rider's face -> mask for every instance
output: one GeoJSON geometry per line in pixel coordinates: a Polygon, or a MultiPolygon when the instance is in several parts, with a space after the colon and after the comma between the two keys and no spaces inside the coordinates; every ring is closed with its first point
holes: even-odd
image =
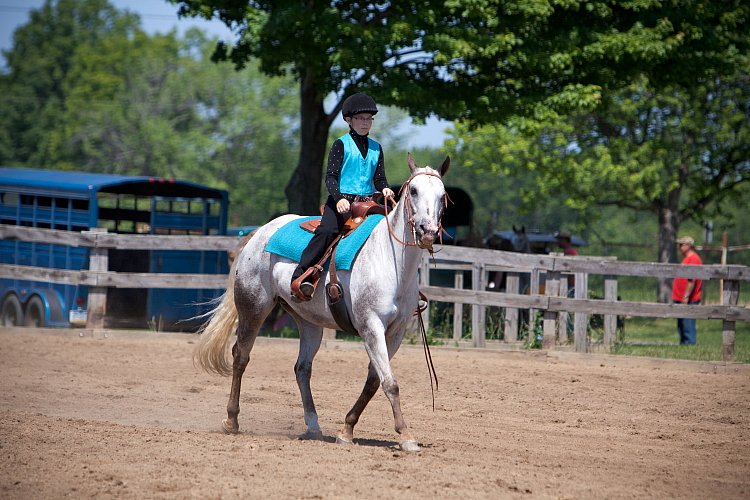
{"type": "Polygon", "coordinates": [[[359,114],[346,118],[347,123],[360,135],[367,135],[371,129],[374,119],[373,115],[368,113],[359,113],[359,114]]]}

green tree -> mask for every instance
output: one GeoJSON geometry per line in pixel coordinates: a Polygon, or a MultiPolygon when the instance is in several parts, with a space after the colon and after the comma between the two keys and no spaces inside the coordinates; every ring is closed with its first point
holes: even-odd
{"type": "MultiPolygon", "coordinates": [[[[131,39],[113,38],[95,47],[82,50],[71,79],[72,84],[67,101],[66,126],[52,132],[61,139],[55,142],[72,150],[70,163],[78,168],[134,175],[157,175],[191,180],[229,190],[233,203],[233,221],[242,224],[259,224],[286,208],[279,181],[290,174],[297,149],[296,124],[298,120],[292,83],[286,79],[272,79],[260,75],[253,63],[238,73],[227,63],[215,65],[208,62],[215,40],[208,40],[202,32],[193,30],[181,41],[174,34],[137,37],[131,39]]],[[[60,151],[57,158],[65,157],[65,151],[60,151]]]]}
{"type": "MultiPolygon", "coordinates": [[[[535,172],[533,198],[545,200],[564,192],[566,205],[593,219],[600,208],[608,206],[651,214],[657,222],[658,262],[676,262],[675,241],[681,225],[688,221],[699,224],[716,216],[728,206],[748,207],[742,198],[742,185],[750,181],[750,86],[746,74],[733,77],[718,77],[700,81],[690,88],[669,85],[660,93],[644,79],[614,96],[604,105],[594,110],[548,121],[516,120],[517,128],[484,128],[482,134],[472,134],[464,128],[458,128],[459,140],[455,143],[459,149],[469,147],[468,153],[478,159],[484,168],[507,173],[517,169],[535,172]],[[504,144],[501,149],[510,148],[507,157],[484,159],[475,153],[490,144],[504,144]]],[[[662,282],[658,294],[663,301],[668,299],[668,283],[662,282]]],[[[621,229],[621,237],[629,234],[626,227],[621,229]]]]}
{"type": "Polygon", "coordinates": [[[66,91],[65,80],[72,66],[77,48],[84,46],[95,46],[114,32],[128,37],[137,30],[138,20],[136,16],[120,13],[105,0],[47,0],[41,9],[31,11],[31,21],[14,32],[12,50],[4,52],[7,70],[0,77],[0,91],[4,96],[0,104],[0,163],[35,166],[50,165],[50,160],[45,156],[50,146],[48,132],[57,126],[65,112],[66,91]]]}
{"type": "Polygon", "coordinates": [[[182,44],[173,34],[149,36],[139,30],[131,35],[111,33],[94,46],[84,45],[76,47],[71,67],[64,82],[66,97],[64,101],[65,113],[57,126],[48,132],[48,158],[67,168],[130,175],[158,175],[168,177],[190,178],[190,173],[197,170],[197,151],[210,140],[197,109],[196,71],[191,63],[192,59],[181,53],[182,44]]]}
{"type": "MultiPolygon", "coordinates": [[[[567,169],[557,168],[544,171],[544,186],[567,185],[574,198],[585,204],[610,205],[653,213],[658,221],[658,262],[676,262],[675,240],[682,224],[687,221],[701,222],[715,215],[727,203],[741,203],[738,187],[750,179],[750,86],[745,75],[733,77],[715,78],[701,82],[691,88],[670,87],[658,94],[646,82],[633,87],[619,96],[608,108],[609,112],[575,116],[569,122],[569,137],[578,147],[562,152],[561,159],[570,159],[567,169]]],[[[666,302],[669,296],[668,282],[661,282],[659,297],[666,302]]]]}
{"type": "Polygon", "coordinates": [[[180,15],[220,19],[238,34],[234,45],[219,44],[214,58],[231,60],[241,69],[251,58],[258,58],[261,70],[270,75],[292,74],[300,86],[300,153],[297,167],[285,189],[291,212],[310,213],[318,206],[327,133],[345,97],[358,89],[372,94],[380,103],[400,106],[419,119],[434,114],[447,119],[466,118],[478,123],[497,122],[515,114],[537,116],[596,106],[605,88],[617,87],[642,71],[659,78],[658,82],[667,83],[718,69],[732,60],[719,56],[734,48],[750,9],[744,2],[617,0],[586,1],[580,0],[491,0],[480,2],[474,0],[379,2],[250,2],[238,0],[168,0],[180,6],[180,15]],[[324,101],[332,93],[338,101],[326,112],[324,101]]]}
{"type": "Polygon", "coordinates": [[[141,30],[139,18],[121,14],[106,3],[93,0],[60,0],[32,13],[30,22],[16,30],[14,47],[6,53],[8,70],[0,79],[0,90],[4,95],[0,117],[0,159],[2,163],[44,168],[70,169],[131,175],[150,175],[186,179],[229,190],[234,223],[259,224],[287,207],[281,187],[292,171],[298,148],[298,109],[294,83],[289,79],[262,76],[254,63],[238,73],[230,63],[212,64],[209,59],[217,41],[194,29],[179,40],[175,32],[150,36],[141,30]],[[91,20],[109,20],[98,24],[91,20]]]}

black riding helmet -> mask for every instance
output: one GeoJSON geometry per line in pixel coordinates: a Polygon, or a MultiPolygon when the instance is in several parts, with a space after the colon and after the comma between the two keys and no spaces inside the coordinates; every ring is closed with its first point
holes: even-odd
{"type": "Polygon", "coordinates": [[[362,93],[356,93],[346,99],[342,106],[342,114],[344,118],[353,116],[360,113],[368,113],[374,115],[378,112],[377,106],[374,100],[366,94],[362,93]]]}

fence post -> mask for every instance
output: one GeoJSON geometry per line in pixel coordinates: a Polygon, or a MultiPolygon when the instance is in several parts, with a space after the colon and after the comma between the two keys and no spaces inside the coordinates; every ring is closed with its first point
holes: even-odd
{"type": "MultiPolygon", "coordinates": [[[[727,260],[728,240],[728,232],[723,230],[722,237],[721,256],[720,261],[721,265],[726,265],[727,260]]],[[[722,292],[720,299],[720,305],[728,305],[725,299],[723,292],[724,288],[724,279],[722,278],[719,282],[720,288],[722,292]]]]}
{"type": "MultiPolygon", "coordinates": [[[[462,327],[463,303],[455,302],[453,306],[453,339],[457,342],[462,339],[462,327]]],[[[456,270],[454,276],[454,288],[461,290],[464,288],[464,270],[456,270]]]]}
{"type": "MultiPolygon", "coordinates": [[[[578,352],[589,352],[590,349],[587,329],[588,325],[588,314],[577,312],[574,315],[574,338],[575,350],[578,352]]],[[[586,299],[588,296],[588,273],[576,273],[576,278],[574,292],[574,299],[586,299]]]]}
{"type": "MultiPolygon", "coordinates": [[[[723,353],[723,360],[726,362],[733,362],[735,359],[735,321],[731,321],[724,319],[722,325],[723,353]]],[[[723,305],[730,306],[736,306],[738,301],[739,291],[739,281],[733,280],[724,280],[723,284],[722,299],[723,305]]]]}
{"type": "MultiPolygon", "coordinates": [[[[534,267],[530,273],[530,281],[528,286],[529,294],[533,296],[539,295],[540,287],[540,268],[534,267]]],[[[536,324],[536,320],[537,310],[532,308],[528,310],[528,328],[529,332],[533,332],[536,324]]],[[[534,336],[530,333],[528,338],[530,342],[534,336]]]]}
{"type": "MultiPolygon", "coordinates": [[[[519,309],[517,308],[506,307],[505,312],[505,321],[504,338],[506,342],[514,342],[518,340],[519,324],[519,309]]],[[[519,290],[520,280],[519,273],[515,272],[506,272],[506,293],[513,294],[518,294],[519,290]]]]}
{"type": "MultiPolygon", "coordinates": [[[[606,350],[609,351],[616,341],[617,315],[604,315],[604,340],[603,338],[604,344],[606,350]]],[[[604,301],[617,302],[618,284],[616,276],[606,275],[604,277],[604,301]]]]}
{"type": "MultiPolygon", "coordinates": [[[[559,311],[557,314],[558,321],[557,322],[557,339],[560,346],[568,343],[568,321],[571,313],[567,311],[559,311]]],[[[567,276],[562,274],[561,273],[558,289],[558,296],[567,298],[567,276]]]]}
{"type": "MultiPolygon", "coordinates": [[[[90,329],[100,329],[104,327],[107,306],[106,302],[107,296],[107,287],[94,286],[89,288],[88,294],[87,317],[86,327],[90,329]]],[[[107,233],[107,228],[95,228],[89,231],[82,231],[94,236],[94,246],[90,248],[89,259],[89,271],[95,272],[100,271],[108,272],[108,249],[97,246],[96,234],[107,233]]]]}
{"type": "MultiPolygon", "coordinates": [[[[485,347],[485,307],[477,304],[472,304],[472,338],[474,347],[485,347]]],[[[485,287],[484,285],[485,279],[485,266],[481,263],[474,263],[472,266],[472,287],[474,291],[483,291],[485,287]]]]}
{"type": "MultiPolygon", "coordinates": [[[[557,312],[546,309],[543,314],[543,334],[542,349],[549,349],[555,346],[556,326],[558,316],[557,312]]],[[[561,273],[558,271],[547,271],[545,281],[545,296],[559,296],[560,279],[561,273]]]]}

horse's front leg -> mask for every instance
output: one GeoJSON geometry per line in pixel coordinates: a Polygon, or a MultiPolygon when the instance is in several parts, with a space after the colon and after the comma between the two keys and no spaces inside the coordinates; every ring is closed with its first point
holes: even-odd
{"type": "Polygon", "coordinates": [[[400,436],[400,445],[403,451],[419,451],[420,449],[416,441],[412,436],[404,419],[400,404],[399,387],[391,368],[390,359],[397,349],[403,335],[397,335],[387,344],[383,333],[374,333],[372,331],[363,335],[366,350],[370,359],[370,368],[368,374],[368,379],[361,395],[357,402],[347,416],[345,425],[340,436],[341,441],[345,442],[348,437],[350,442],[353,434],[353,428],[365,407],[376,391],[375,378],[371,375],[374,370],[386,396],[391,404],[394,417],[395,429],[400,436]]]}
{"type": "Polygon", "coordinates": [[[395,329],[395,334],[392,328],[387,340],[387,359],[386,366],[389,373],[390,371],[390,383],[388,383],[388,378],[384,378],[382,384],[384,391],[391,404],[394,417],[395,427],[396,432],[401,436],[400,445],[403,451],[413,452],[414,451],[420,451],[420,447],[408,428],[401,409],[400,402],[399,388],[394,375],[392,374],[390,361],[400,347],[405,331],[405,324],[404,326],[395,329]]]}

